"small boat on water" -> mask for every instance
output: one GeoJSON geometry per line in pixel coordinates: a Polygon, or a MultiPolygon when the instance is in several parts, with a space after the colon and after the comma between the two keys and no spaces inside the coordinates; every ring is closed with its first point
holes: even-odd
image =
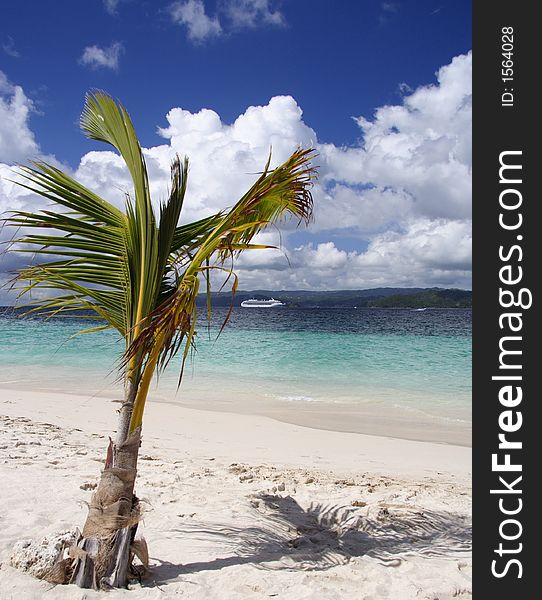
{"type": "Polygon", "coordinates": [[[241,303],[241,307],[262,308],[269,308],[273,307],[284,306],[285,304],[279,300],[273,298],[269,299],[260,300],[252,298],[252,299],[245,300],[241,303]]]}

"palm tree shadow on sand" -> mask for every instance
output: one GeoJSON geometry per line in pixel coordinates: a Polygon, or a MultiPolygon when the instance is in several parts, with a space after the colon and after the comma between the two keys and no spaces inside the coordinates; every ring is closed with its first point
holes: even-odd
{"type": "Polygon", "coordinates": [[[371,556],[386,565],[395,566],[410,555],[431,557],[467,555],[471,549],[471,522],[467,516],[447,512],[421,511],[402,505],[389,505],[374,515],[361,516],[357,508],[313,504],[305,510],[291,497],[261,494],[253,497],[251,502],[259,524],[251,527],[233,527],[214,524],[203,526],[197,524],[176,530],[186,543],[188,539],[211,540],[232,552],[230,556],[209,561],[180,564],[161,562],[153,567],[152,581],[155,585],[175,580],[180,576],[207,570],[217,570],[230,566],[245,564],[268,570],[323,570],[348,562],[352,557],[371,556]]]}

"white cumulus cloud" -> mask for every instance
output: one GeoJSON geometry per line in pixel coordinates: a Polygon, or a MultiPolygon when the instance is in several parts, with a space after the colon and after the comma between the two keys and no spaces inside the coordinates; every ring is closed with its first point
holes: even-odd
{"type": "Polygon", "coordinates": [[[33,157],[38,151],[38,145],[28,123],[29,117],[33,110],[33,103],[25,94],[22,88],[10,83],[4,73],[0,70],[0,162],[12,163],[33,157]]]}
{"type": "Polygon", "coordinates": [[[211,17],[207,12],[204,0],[178,0],[170,5],[169,10],[172,20],[186,28],[188,39],[195,43],[202,43],[218,37],[249,29],[268,26],[282,26],[287,25],[284,16],[278,9],[273,7],[273,0],[222,0],[217,3],[216,14],[211,17]]]}
{"type": "Polygon", "coordinates": [[[96,45],[87,47],[84,50],[82,55],[79,60],[80,64],[87,66],[94,69],[105,68],[113,70],[117,70],[119,66],[119,59],[124,49],[122,43],[118,42],[114,42],[110,46],[102,48],[96,45]]]}
{"type": "Polygon", "coordinates": [[[471,164],[472,122],[471,94],[472,62],[470,53],[454,58],[450,64],[440,69],[437,75],[438,84],[421,87],[405,98],[402,105],[386,106],[377,109],[372,120],[361,117],[357,119],[363,135],[363,145],[358,148],[338,148],[333,145],[324,145],[321,150],[330,168],[323,177],[349,184],[371,184],[403,191],[413,198],[413,213],[422,216],[458,219],[469,218],[471,213],[471,164]]]}
{"type": "MultiPolygon", "coordinates": [[[[34,210],[45,207],[47,201],[17,184],[13,181],[23,181],[16,171],[16,164],[25,163],[33,159],[41,158],[63,169],[54,156],[46,156],[41,153],[40,148],[30,127],[29,120],[34,108],[32,101],[26,96],[22,87],[12,84],[1,70],[0,73],[0,218],[7,216],[7,211],[22,210],[34,210]]],[[[4,302],[9,302],[13,300],[13,295],[6,300],[2,285],[10,280],[12,275],[7,274],[27,260],[17,254],[0,251],[0,305],[4,302]]],[[[0,227],[0,248],[6,250],[5,242],[9,241],[14,236],[14,229],[7,227],[0,227]]]]}
{"type": "Polygon", "coordinates": [[[185,26],[187,30],[188,38],[195,42],[202,42],[210,38],[215,37],[221,34],[222,28],[217,17],[210,17],[206,14],[203,0],[187,0],[173,3],[170,7],[170,11],[173,21],[185,26]]]}
{"type": "Polygon", "coordinates": [[[238,29],[249,28],[253,28],[264,25],[272,25],[281,26],[285,25],[285,19],[282,13],[277,9],[273,9],[270,0],[224,0],[222,4],[222,11],[230,22],[232,27],[238,29]]]}

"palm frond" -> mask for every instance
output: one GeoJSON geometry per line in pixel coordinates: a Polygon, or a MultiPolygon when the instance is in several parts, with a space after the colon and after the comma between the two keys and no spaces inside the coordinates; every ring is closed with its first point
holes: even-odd
{"type": "Polygon", "coordinates": [[[115,219],[118,225],[107,224],[90,220],[96,215],[85,214],[83,207],[78,205],[78,213],[86,216],[85,221],[60,212],[44,211],[40,213],[16,212],[8,221],[8,225],[40,230],[49,229],[65,235],[27,234],[17,239],[19,253],[28,253],[48,260],[22,269],[18,274],[17,280],[23,284],[20,289],[20,296],[39,290],[73,292],[53,298],[37,298],[31,302],[45,312],[55,312],[79,308],[90,309],[107,320],[124,336],[131,326],[128,317],[126,302],[129,296],[130,282],[125,258],[126,232],[124,219],[115,219]]]}
{"type": "Polygon", "coordinates": [[[15,181],[18,185],[51,200],[56,204],[69,208],[82,218],[89,218],[97,222],[119,227],[125,219],[123,212],[81,184],[59,169],[42,161],[33,161],[30,166],[23,166],[19,168],[19,173],[27,183],[15,181]]]}
{"type": "Polygon", "coordinates": [[[171,179],[172,185],[170,195],[168,201],[162,204],[160,208],[159,238],[158,243],[158,253],[159,259],[158,272],[163,273],[171,256],[173,241],[177,231],[177,226],[180,216],[184,200],[186,190],[188,170],[188,160],[186,157],[182,163],[177,155],[171,167],[171,179]]]}
{"type": "Polygon", "coordinates": [[[130,311],[129,322],[133,325],[126,337],[129,344],[137,337],[139,329],[145,318],[154,308],[156,300],[160,293],[162,274],[160,270],[159,247],[159,234],[150,198],[148,178],[145,160],[130,117],[125,108],[106,93],[99,91],[87,94],[80,121],[81,127],[90,138],[108,143],[118,150],[125,162],[132,177],[135,199],[134,204],[127,202],[126,209],[128,224],[126,228],[126,241],[131,288],[130,311]]]}
{"type": "MultiPolygon", "coordinates": [[[[269,160],[264,171],[256,182],[231,210],[210,220],[205,226],[214,225],[200,241],[199,248],[178,280],[176,289],[150,316],[134,341],[128,348],[124,358],[127,363],[141,353],[149,357],[146,369],[164,368],[184,343],[184,349],[181,364],[181,377],[189,349],[193,343],[198,312],[196,302],[199,286],[199,275],[203,273],[207,278],[210,269],[221,269],[227,257],[232,256],[242,250],[262,246],[251,244],[252,238],[270,223],[288,214],[302,221],[309,221],[312,214],[312,196],[309,189],[315,176],[315,168],[309,164],[314,155],[314,151],[298,149],[285,163],[269,172],[269,160]],[[216,262],[210,264],[214,257],[216,262]]],[[[141,393],[136,399],[131,425],[131,431],[140,425],[147,393],[141,393]]],[[[233,296],[237,288],[237,278],[235,274],[232,289],[233,296]]],[[[230,310],[222,327],[227,323],[230,310]]],[[[208,298],[211,289],[207,286],[208,298]]]]}

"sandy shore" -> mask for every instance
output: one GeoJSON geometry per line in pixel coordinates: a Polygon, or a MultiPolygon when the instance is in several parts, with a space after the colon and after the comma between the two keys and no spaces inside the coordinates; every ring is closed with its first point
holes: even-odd
{"type": "MultiPolygon", "coordinates": [[[[140,529],[150,548],[152,574],[143,584],[110,593],[108,598],[251,599],[411,599],[471,598],[470,515],[470,448],[458,446],[315,429],[289,424],[263,416],[204,411],[162,403],[151,403],[146,414],[137,488],[148,509],[140,529]]],[[[38,539],[83,523],[92,486],[97,481],[118,405],[105,398],[5,389],[0,391],[0,532],[0,599],[5,600],[44,598],[93,599],[104,595],[70,586],[52,586],[13,569],[7,564],[15,540],[26,538],[38,539]]]]}

